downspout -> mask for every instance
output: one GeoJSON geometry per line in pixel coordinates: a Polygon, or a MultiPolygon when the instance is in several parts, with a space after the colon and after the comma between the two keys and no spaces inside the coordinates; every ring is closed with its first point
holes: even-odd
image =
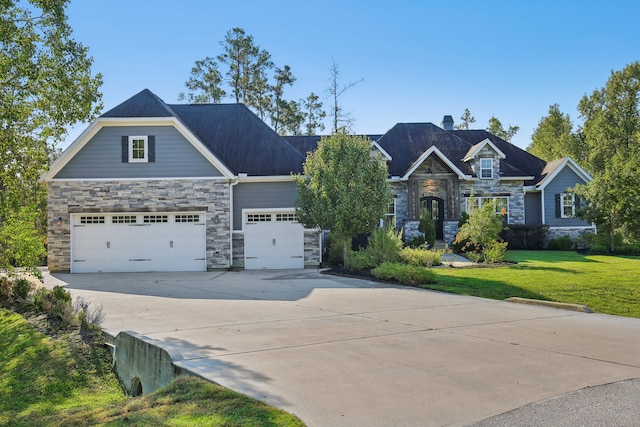
{"type": "Polygon", "coordinates": [[[542,224],[546,224],[545,211],[545,190],[543,187],[541,190],[541,207],[542,211],[541,212],[542,224]]]}
{"type": "Polygon", "coordinates": [[[234,224],[233,217],[234,219],[233,196],[233,187],[238,184],[239,180],[237,177],[235,180],[231,180],[229,188],[230,192],[230,210],[229,208],[230,214],[230,228],[229,247],[230,251],[229,256],[229,269],[233,268],[233,238],[234,224]]]}

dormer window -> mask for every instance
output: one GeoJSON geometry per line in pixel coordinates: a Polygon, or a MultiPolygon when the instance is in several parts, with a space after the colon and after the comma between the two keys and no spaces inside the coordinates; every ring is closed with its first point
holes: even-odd
{"type": "Polygon", "coordinates": [[[148,136],[129,136],[129,163],[144,162],[148,162],[148,136]]]}
{"type": "Polygon", "coordinates": [[[493,178],[493,159],[489,158],[481,158],[480,161],[480,178],[483,179],[489,179],[493,178]]]}

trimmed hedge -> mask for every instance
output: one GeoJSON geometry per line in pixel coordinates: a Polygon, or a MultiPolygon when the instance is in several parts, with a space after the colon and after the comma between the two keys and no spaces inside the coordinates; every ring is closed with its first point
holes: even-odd
{"type": "Polygon", "coordinates": [[[549,226],[544,224],[537,224],[533,225],[527,224],[508,224],[508,229],[502,232],[500,235],[503,240],[509,243],[509,249],[518,249],[537,250],[544,249],[549,230],[549,226]]]}

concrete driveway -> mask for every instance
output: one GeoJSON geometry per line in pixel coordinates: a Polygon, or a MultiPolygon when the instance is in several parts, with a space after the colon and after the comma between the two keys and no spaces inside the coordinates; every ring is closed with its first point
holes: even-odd
{"type": "MultiPolygon", "coordinates": [[[[534,403],[544,411],[546,400],[579,390],[640,377],[640,320],[468,297],[324,275],[314,270],[187,273],[154,273],[45,275],[46,285],[62,284],[76,297],[83,297],[106,310],[105,331],[115,336],[121,330],[133,330],[183,354],[181,365],[211,380],[294,413],[311,426],[463,426],[534,403]]],[[[608,411],[636,421],[640,418],[639,386],[620,389],[634,404],[624,410],[617,410],[615,394],[597,398],[601,403],[611,399],[608,411]]],[[[493,420],[486,420],[483,425],[513,425],[522,413],[516,411],[493,420]]],[[[530,410],[521,425],[540,425],[530,410]]]]}

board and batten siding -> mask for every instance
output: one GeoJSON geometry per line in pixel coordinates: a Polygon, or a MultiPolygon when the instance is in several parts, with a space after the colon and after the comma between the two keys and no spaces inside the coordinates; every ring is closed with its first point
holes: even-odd
{"type": "Polygon", "coordinates": [[[551,227],[570,227],[591,226],[589,222],[576,218],[558,218],[556,212],[556,195],[564,193],[568,189],[573,188],[577,183],[586,184],[570,167],[566,167],[554,178],[555,179],[544,188],[544,203],[545,223],[551,227]]]}
{"type": "Polygon", "coordinates": [[[54,178],[57,179],[79,179],[84,178],[91,179],[128,178],[213,177],[223,176],[218,170],[173,126],[136,126],[128,127],[114,126],[101,128],[54,178]],[[126,163],[122,161],[122,136],[148,136],[155,135],[155,161],[146,163],[126,163]]]}
{"type": "Polygon", "coordinates": [[[269,209],[288,208],[293,208],[296,196],[296,185],[291,181],[285,182],[240,183],[233,187],[233,229],[236,231],[242,230],[243,224],[242,213],[243,209],[263,209],[267,212],[269,209]]]}
{"type": "Polygon", "coordinates": [[[525,224],[531,225],[536,224],[542,224],[542,215],[541,196],[541,192],[531,192],[525,194],[525,224]]]}

